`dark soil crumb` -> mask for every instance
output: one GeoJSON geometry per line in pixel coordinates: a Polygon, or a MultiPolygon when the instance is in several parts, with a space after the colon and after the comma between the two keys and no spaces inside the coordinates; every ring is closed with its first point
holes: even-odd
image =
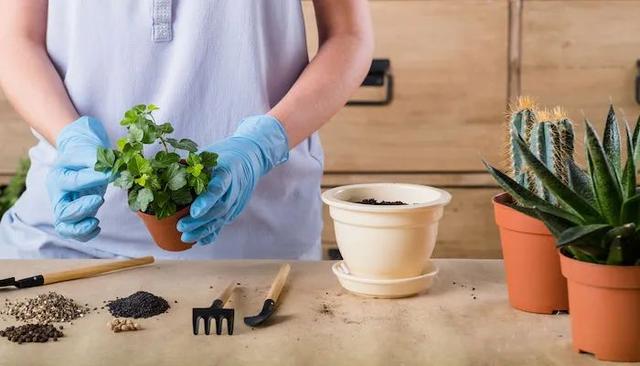
{"type": "Polygon", "coordinates": [[[173,301],[175,302],[173,303],[178,304],[178,301],[176,300],[173,301]]]}
{"type": "Polygon", "coordinates": [[[239,282],[237,282],[236,285],[239,286],[242,284],[239,282]]]}
{"type": "Polygon", "coordinates": [[[331,308],[328,304],[323,303],[318,311],[318,313],[323,314],[321,315],[333,316],[334,314],[333,310],[331,308]]]}
{"type": "Polygon", "coordinates": [[[209,289],[213,289],[213,286],[209,286],[209,289]]]}
{"type": "Polygon", "coordinates": [[[357,202],[355,202],[360,204],[375,205],[406,205],[408,204],[402,201],[379,201],[373,198],[368,198],[357,202]]]}

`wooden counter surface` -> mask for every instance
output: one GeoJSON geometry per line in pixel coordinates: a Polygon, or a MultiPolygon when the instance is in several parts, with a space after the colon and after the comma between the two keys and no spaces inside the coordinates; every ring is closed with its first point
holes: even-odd
{"type": "MultiPolygon", "coordinates": [[[[281,298],[282,304],[268,327],[252,329],[244,325],[241,318],[258,312],[271,280],[278,270],[279,261],[162,261],[150,266],[87,279],[22,290],[0,290],[0,307],[5,300],[28,297],[48,291],[54,291],[99,309],[72,324],[64,323],[65,337],[56,342],[18,345],[0,338],[0,365],[239,365],[248,364],[271,365],[590,365],[600,364],[592,356],[575,354],[570,347],[569,319],[567,315],[535,315],[509,308],[501,260],[435,260],[441,271],[435,285],[428,293],[406,299],[388,300],[357,297],[342,289],[330,269],[332,262],[293,262],[289,282],[281,298]],[[104,300],[127,296],[138,290],[149,291],[168,300],[172,308],[165,314],[140,321],[145,330],[113,334],[105,324],[112,318],[106,310],[100,310],[104,300]],[[236,309],[236,326],[234,336],[193,336],[191,326],[191,308],[208,306],[230,280],[241,284],[232,297],[230,305],[236,309]]],[[[0,261],[0,275],[21,277],[68,268],[97,261],[44,260],[40,261],[0,261]]],[[[6,316],[0,316],[1,328],[18,323],[6,316]]]]}

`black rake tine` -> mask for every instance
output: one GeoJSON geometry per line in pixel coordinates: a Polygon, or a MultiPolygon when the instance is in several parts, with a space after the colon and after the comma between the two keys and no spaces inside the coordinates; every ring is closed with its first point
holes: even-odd
{"type": "Polygon", "coordinates": [[[194,335],[198,335],[199,331],[199,316],[196,316],[195,313],[192,317],[193,329],[193,333],[194,335]]]}
{"type": "Polygon", "coordinates": [[[222,327],[223,317],[219,316],[215,316],[216,328],[216,333],[217,335],[221,335],[222,333],[222,327]]]}
{"type": "Polygon", "coordinates": [[[210,317],[206,317],[205,319],[204,317],[205,325],[205,335],[210,335],[211,325],[211,319],[210,317]]]}
{"type": "Polygon", "coordinates": [[[228,318],[227,319],[228,335],[232,335],[233,334],[234,322],[234,318],[232,317],[228,318]]]}

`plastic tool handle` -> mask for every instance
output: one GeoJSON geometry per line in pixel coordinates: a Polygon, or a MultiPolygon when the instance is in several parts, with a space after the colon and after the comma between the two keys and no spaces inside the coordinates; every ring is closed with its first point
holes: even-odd
{"type": "Polygon", "coordinates": [[[222,302],[222,307],[228,301],[236,286],[236,282],[231,282],[219,296],[220,297],[216,298],[222,302]]]}
{"type": "Polygon", "coordinates": [[[97,265],[65,271],[46,274],[43,275],[44,281],[44,285],[66,281],[90,277],[95,275],[122,269],[144,265],[153,263],[155,259],[151,256],[144,257],[124,260],[120,261],[97,265]]]}
{"type": "Polygon", "coordinates": [[[283,264],[280,268],[278,274],[274,280],[269,291],[267,295],[267,300],[270,299],[276,302],[288,277],[291,268],[289,264],[283,264]]]}

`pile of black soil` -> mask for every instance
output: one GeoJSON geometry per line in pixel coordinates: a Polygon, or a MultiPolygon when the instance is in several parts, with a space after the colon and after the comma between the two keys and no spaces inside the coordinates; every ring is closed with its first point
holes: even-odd
{"type": "Polygon", "coordinates": [[[163,298],[144,291],[139,291],[125,298],[120,298],[107,302],[106,306],[112,315],[116,317],[133,318],[148,318],[166,312],[170,307],[167,301],[163,298]]]}
{"type": "Polygon", "coordinates": [[[373,198],[367,198],[369,199],[364,199],[360,201],[356,202],[357,203],[361,204],[374,205],[384,205],[391,206],[406,205],[408,204],[402,201],[379,201],[373,198]]]}
{"type": "Polygon", "coordinates": [[[9,341],[21,344],[24,343],[31,343],[35,342],[40,343],[44,343],[51,339],[55,341],[64,336],[63,332],[50,324],[25,324],[27,325],[15,326],[10,326],[0,331],[0,337],[6,337],[9,341]]]}

